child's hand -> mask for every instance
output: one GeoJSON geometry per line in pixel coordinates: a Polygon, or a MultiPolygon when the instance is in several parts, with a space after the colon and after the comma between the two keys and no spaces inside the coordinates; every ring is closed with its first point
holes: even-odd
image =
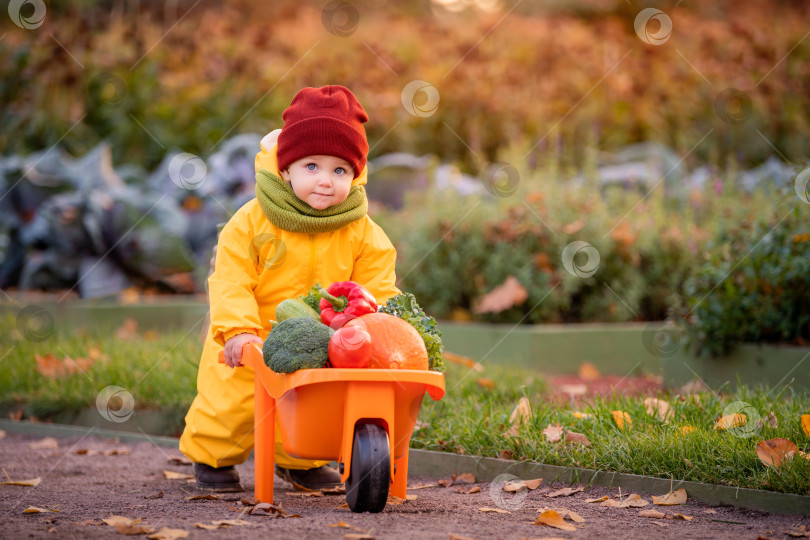
{"type": "Polygon", "coordinates": [[[261,338],[253,334],[247,333],[238,334],[227,341],[224,348],[225,364],[232,368],[242,365],[241,360],[243,346],[249,343],[257,343],[262,344],[263,342],[261,338]]]}

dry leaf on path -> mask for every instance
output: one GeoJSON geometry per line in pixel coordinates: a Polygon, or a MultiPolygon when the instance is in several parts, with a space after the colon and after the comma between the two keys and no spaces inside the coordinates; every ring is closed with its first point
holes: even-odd
{"type": "Polygon", "coordinates": [[[250,525],[250,522],[244,520],[236,519],[234,520],[226,520],[212,521],[210,525],[202,523],[195,523],[195,528],[196,527],[208,530],[213,530],[221,528],[229,528],[232,526],[239,526],[250,525]]]}
{"type": "Polygon", "coordinates": [[[584,362],[579,365],[578,372],[579,377],[585,381],[593,381],[600,378],[601,374],[594,364],[588,362],[584,362]]]}
{"type": "Polygon", "coordinates": [[[708,514],[715,514],[717,513],[716,510],[712,509],[707,509],[703,511],[705,512],[703,513],[708,514]]]}
{"type": "Polygon", "coordinates": [[[0,430],[0,439],[2,439],[6,437],[6,431],[1,429],[0,430]]]}
{"type": "Polygon", "coordinates": [[[693,517],[691,516],[687,516],[680,513],[678,513],[671,516],[666,516],[667,519],[683,520],[688,521],[693,519],[693,517]]]}
{"type": "Polygon", "coordinates": [[[566,508],[550,508],[545,507],[537,509],[538,513],[542,513],[548,511],[554,511],[558,513],[561,517],[570,519],[572,521],[578,523],[584,523],[585,519],[583,518],[577,513],[566,508]]]}
{"type": "Polygon", "coordinates": [[[515,480],[504,483],[503,487],[503,491],[509,492],[510,493],[514,493],[522,491],[527,489],[526,484],[521,480],[515,480]]]}
{"type": "Polygon", "coordinates": [[[58,441],[54,438],[50,437],[46,437],[38,441],[27,444],[32,449],[57,449],[59,446],[58,441]]]}
{"type": "Polygon", "coordinates": [[[343,538],[351,540],[375,540],[376,538],[375,536],[368,534],[347,533],[343,535],[343,538]]]}
{"type": "Polygon", "coordinates": [[[638,515],[642,517],[647,517],[651,518],[660,519],[665,518],[666,514],[656,510],[641,510],[638,515]]]}
{"type": "Polygon", "coordinates": [[[805,414],[801,416],[801,424],[803,431],[807,437],[810,437],[810,414],[805,414]]]}
{"type": "Polygon", "coordinates": [[[58,510],[51,510],[43,508],[31,506],[30,506],[24,510],[23,513],[41,513],[58,512],[58,510]]]}
{"type": "Polygon", "coordinates": [[[510,424],[510,428],[507,432],[506,435],[513,437],[517,437],[519,432],[520,427],[529,421],[531,417],[531,408],[529,400],[525,397],[521,397],[511,414],[509,420],[510,424]]]}
{"type": "Polygon", "coordinates": [[[187,500],[221,500],[222,497],[220,495],[210,494],[199,494],[201,495],[190,496],[192,497],[187,497],[187,500]]]}
{"type": "Polygon", "coordinates": [[[192,461],[187,458],[183,457],[172,457],[168,459],[169,463],[177,465],[192,465],[192,461]]]}
{"type": "Polygon", "coordinates": [[[539,487],[543,480],[542,478],[535,478],[537,479],[524,480],[523,482],[528,489],[533,491],[539,487]]]}
{"type": "Polygon", "coordinates": [[[388,505],[400,505],[408,501],[412,501],[417,499],[417,495],[413,494],[408,494],[410,495],[406,495],[406,500],[396,496],[389,495],[387,502],[388,505]]]}
{"type": "Polygon", "coordinates": [[[490,313],[499,313],[512,307],[522,305],[528,297],[528,291],[515,277],[510,275],[501,285],[495,287],[488,293],[473,301],[473,312],[477,314],[490,313]]]}
{"type": "Polygon", "coordinates": [[[562,438],[563,430],[562,426],[558,423],[553,426],[549,423],[547,427],[542,430],[542,434],[546,437],[547,442],[557,442],[562,438]]]}
{"type": "Polygon", "coordinates": [[[341,485],[331,488],[326,488],[321,490],[322,493],[328,495],[340,495],[346,493],[345,485],[341,485]]]}
{"type": "Polygon", "coordinates": [[[585,503],[596,503],[605,501],[609,499],[609,495],[605,495],[605,496],[598,498],[586,499],[585,503]]]}
{"type": "Polygon", "coordinates": [[[322,497],[325,495],[319,491],[309,491],[311,492],[288,493],[287,495],[289,496],[302,498],[317,497],[322,497]]]}
{"type": "Polygon", "coordinates": [[[456,475],[455,474],[451,477],[440,479],[436,483],[441,487],[450,487],[453,483],[455,479],[456,475]]]}
{"type": "Polygon", "coordinates": [[[114,449],[108,450],[104,452],[103,453],[103,454],[108,456],[115,455],[127,455],[131,453],[129,449],[127,448],[116,448],[114,449]]]}
{"type": "Polygon", "coordinates": [[[474,540],[473,538],[461,535],[454,533],[449,533],[448,538],[448,540],[474,540]]]}
{"type": "Polygon", "coordinates": [[[720,417],[716,422],[713,429],[720,430],[727,430],[736,427],[741,427],[745,425],[747,421],[747,415],[739,413],[720,417]]]}
{"type": "Polygon", "coordinates": [[[181,529],[175,529],[164,527],[156,532],[147,536],[148,539],[153,540],[176,540],[182,538],[186,538],[189,534],[189,532],[181,529]]]}
{"type": "Polygon", "coordinates": [[[411,486],[406,489],[410,490],[415,490],[428,488],[437,487],[437,483],[431,483],[427,484],[418,484],[414,486],[411,486]]]}
{"type": "Polygon", "coordinates": [[[655,505],[676,505],[685,504],[687,501],[687,494],[685,489],[682,488],[662,496],[652,496],[652,500],[655,505]]]}
{"type": "Polygon", "coordinates": [[[481,507],[483,508],[479,508],[479,512],[492,513],[510,514],[511,512],[508,511],[503,509],[497,508],[485,507],[481,507]]]}
{"type": "Polygon", "coordinates": [[[194,475],[183,473],[167,470],[163,470],[163,475],[164,473],[165,478],[170,479],[194,479],[195,477],[194,475]]]}
{"type": "Polygon", "coordinates": [[[455,478],[454,483],[457,484],[471,484],[475,483],[475,476],[471,473],[462,473],[455,478]]]}
{"type": "Polygon", "coordinates": [[[591,444],[588,438],[583,434],[575,432],[569,431],[565,431],[564,441],[567,443],[576,443],[581,444],[587,447],[591,444]]]}
{"type": "Polygon", "coordinates": [[[154,528],[148,525],[143,524],[133,523],[127,524],[119,523],[114,526],[119,534],[126,535],[137,535],[146,534],[154,532],[154,528]]]}
{"type": "Polygon", "coordinates": [[[649,501],[644,500],[637,494],[630,494],[625,500],[621,501],[610,499],[604,501],[601,505],[603,506],[619,508],[639,507],[643,507],[649,505],[649,501]]]}
{"type": "Polygon", "coordinates": [[[645,408],[647,413],[652,416],[667,424],[672,418],[674,414],[668,402],[664,400],[655,398],[646,398],[644,401],[645,408]]]}
{"type": "Polygon", "coordinates": [[[630,429],[632,426],[632,421],[628,413],[621,411],[611,411],[611,413],[617,426],[621,430],[630,429]]]}
{"type": "Polygon", "coordinates": [[[23,480],[16,480],[18,481],[11,480],[3,482],[0,482],[0,485],[9,485],[22,486],[33,487],[38,485],[41,481],[41,476],[36,478],[23,480]]]}
{"type": "Polygon", "coordinates": [[[791,459],[798,452],[798,448],[792,441],[782,438],[775,438],[768,440],[759,442],[756,447],[756,453],[760,460],[767,466],[777,468],[786,460],[791,459]]]}
{"type": "Polygon", "coordinates": [[[128,525],[140,523],[142,520],[142,518],[133,519],[122,516],[116,515],[111,515],[107,518],[102,518],[102,522],[110,526],[114,527],[118,525],[128,525]]]}
{"type": "Polygon", "coordinates": [[[550,493],[545,494],[545,497],[553,498],[563,496],[569,496],[575,493],[584,491],[585,487],[580,487],[576,488],[566,487],[550,493]]]}
{"type": "Polygon", "coordinates": [[[534,523],[536,525],[543,525],[552,527],[563,530],[573,531],[577,530],[575,526],[565,522],[562,516],[557,512],[553,510],[547,510],[540,514],[534,523]]]}

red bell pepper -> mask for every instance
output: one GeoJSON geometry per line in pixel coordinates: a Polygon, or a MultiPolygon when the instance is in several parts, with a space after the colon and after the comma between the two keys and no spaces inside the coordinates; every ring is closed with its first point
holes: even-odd
{"type": "Polygon", "coordinates": [[[344,325],[348,321],[366,314],[377,312],[378,307],[376,300],[370,292],[359,284],[351,281],[334,282],[326,290],[320,289],[321,300],[319,306],[321,310],[321,322],[336,330],[344,325]]]}

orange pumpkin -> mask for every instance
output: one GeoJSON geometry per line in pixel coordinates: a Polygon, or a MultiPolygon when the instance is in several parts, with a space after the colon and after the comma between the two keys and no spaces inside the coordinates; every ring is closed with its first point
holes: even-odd
{"type": "Polygon", "coordinates": [[[429,365],[427,352],[423,339],[417,330],[406,321],[395,316],[384,313],[371,313],[351,320],[344,326],[357,326],[365,329],[371,337],[371,354],[368,368],[427,370],[429,365]]]}

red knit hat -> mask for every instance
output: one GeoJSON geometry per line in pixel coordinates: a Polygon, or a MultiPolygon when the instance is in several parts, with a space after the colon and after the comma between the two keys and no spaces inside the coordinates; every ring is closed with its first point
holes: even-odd
{"type": "Polygon", "coordinates": [[[368,117],[362,106],[352,92],[343,86],[331,85],[318,88],[307,87],[298,92],[287,109],[282,114],[285,123],[278,138],[277,157],[279,170],[285,170],[294,162],[304,157],[312,155],[328,155],[342,158],[352,166],[355,179],[365,167],[369,148],[363,123],[368,122],[368,117]]]}

